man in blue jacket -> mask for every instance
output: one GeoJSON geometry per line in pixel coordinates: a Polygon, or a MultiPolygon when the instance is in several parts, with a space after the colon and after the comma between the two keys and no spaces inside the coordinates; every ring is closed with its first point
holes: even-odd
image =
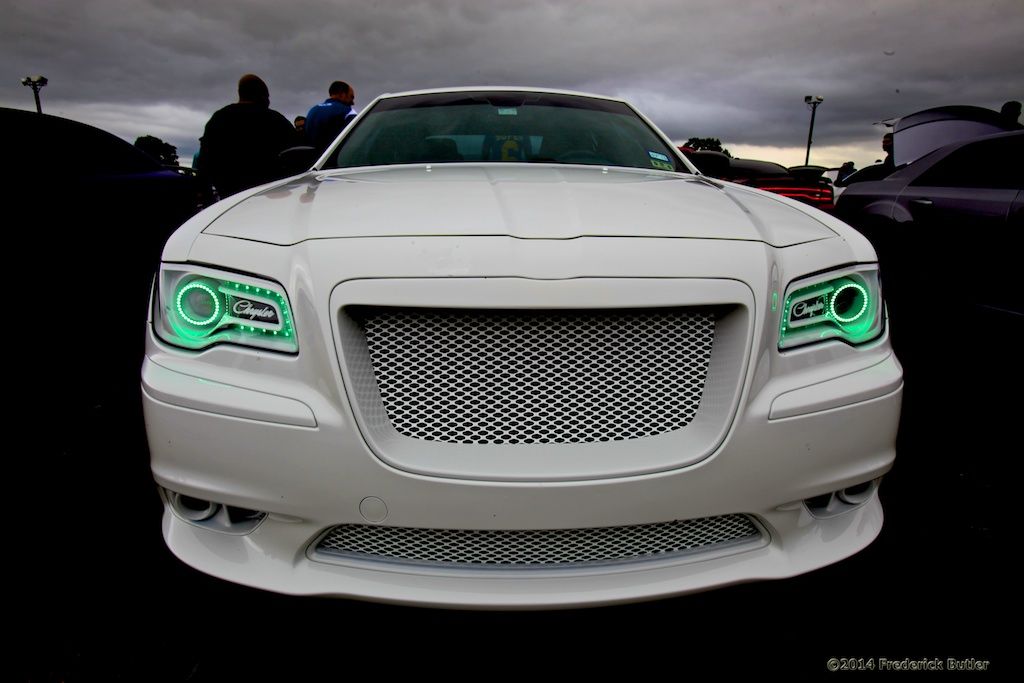
{"type": "Polygon", "coordinates": [[[305,129],[307,141],[320,153],[324,151],[356,114],[352,107],[355,99],[355,91],[348,83],[341,81],[334,81],[329,88],[329,98],[322,103],[313,106],[306,115],[305,129]]]}

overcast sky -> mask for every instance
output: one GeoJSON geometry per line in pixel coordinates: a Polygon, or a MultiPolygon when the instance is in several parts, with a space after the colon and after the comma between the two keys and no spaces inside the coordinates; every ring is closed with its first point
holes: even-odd
{"type": "Polygon", "coordinates": [[[248,71],[262,76],[271,89],[271,106],[291,119],[324,98],[329,82],[339,78],[355,85],[359,110],[380,93],[452,85],[518,85],[563,88],[626,97],[674,139],[718,136],[735,155],[802,164],[810,116],[802,97],[812,94],[826,98],[817,113],[811,163],[834,165],[851,158],[859,167],[881,156],[877,121],[934,106],[963,103],[998,109],[1005,100],[1024,98],[1024,0],[804,0],[797,2],[741,0],[522,0],[500,2],[489,0],[313,0],[0,0],[0,106],[34,109],[31,90],[19,84],[22,76],[44,74],[50,82],[41,92],[44,111],[94,124],[129,140],[149,133],[176,145],[183,160],[191,158],[210,113],[236,99],[237,78],[248,71]]]}

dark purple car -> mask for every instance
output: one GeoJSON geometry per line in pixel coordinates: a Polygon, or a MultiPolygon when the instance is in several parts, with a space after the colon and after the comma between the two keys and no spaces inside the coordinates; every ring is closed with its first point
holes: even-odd
{"type": "MultiPolygon", "coordinates": [[[[73,334],[80,356],[62,361],[70,378],[61,392],[66,400],[79,393],[81,401],[99,405],[118,379],[137,371],[151,285],[166,238],[210,199],[210,188],[188,170],[166,167],[128,142],[95,127],[67,119],[20,110],[0,109],[0,122],[6,171],[0,194],[13,218],[5,224],[7,254],[21,300],[31,305],[33,323],[23,341],[33,360],[25,367],[47,366],[61,358],[61,344],[73,334]]],[[[33,399],[42,403],[49,399],[41,395],[33,399]]]]}
{"type": "Polygon", "coordinates": [[[21,221],[22,235],[31,235],[33,244],[42,249],[51,264],[94,258],[99,263],[115,261],[123,277],[131,274],[135,283],[151,277],[163,245],[170,233],[213,199],[210,188],[189,169],[162,166],[157,160],[124,140],[98,128],[72,120],[23,110],[0,109],[0,121],[8,177],[14,181],[3,186],[4,197],[26,209],[27,220],[21,221]]]}
{"type": "Polygon", "coordinates": [[[836,202],[836,215],[864,233],[878,250],[887,289],[886,297],[895,319],[906,316],[922,323],[928,317],[937,324],[943,319],[956,320],[955,309],[973,305],[1014,316],[1024,315],[1024,295],[1019,282],[1024,232],[1024,131],[984,136],[943,146],[896,170],[884,179],[851,184],[836,202]]]}

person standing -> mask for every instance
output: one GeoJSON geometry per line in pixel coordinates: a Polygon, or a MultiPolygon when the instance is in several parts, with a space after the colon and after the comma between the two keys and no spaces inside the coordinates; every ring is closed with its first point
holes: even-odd
{"type": "Polygon", "coordinates": [[[1024,128],[1019,121],[1022,110],[1022,104],[1018,101],[1007,101],[1002,106],[999,114],[1002,125],[1008,130],[1015,130],[1024,128]]]}
{"type": "Polygon", "coordinates": [[[238,83],[238,102],[226,106],[214,113],[205,127],[198,158],[198,170],[213,184],[221,198],[281,177],[278,161],[278,153],[294,145],[296,134],[292,125],[282,114],[270,108],[269,88],[261,78],[253,74],[245,74],[238,83]]]}
{"type": "Polygon", "coordinates": [[[355,97],[355,91],[349,84],[343,81],[334,81],[329,88],[329,97],[322,103],[313,106],[306,115],[306,138],[308,143],[321,153],[325,150],[356,114],[353,108],[355,97]]]}
{"type": "Polygon", "coordinates": [[[882,150],[886,153],[886,157],[882,162],[883,167],[888,170],[892,170],[894,167],[893,152],[893,133],[889,132],[883,135],[882,142],[882,150]]]}

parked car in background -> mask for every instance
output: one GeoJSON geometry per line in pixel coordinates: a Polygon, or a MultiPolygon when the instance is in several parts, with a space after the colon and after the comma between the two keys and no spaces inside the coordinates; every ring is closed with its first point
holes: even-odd
{"type": "Polygon", "coordinates": [[[884,179],[895,170],[894,166],[882,163],[876,163],[865,167],[858,170],[841,180],[837,179],[833,181],[835,188],[840,191],[835,193],[835,200],[849,186],[859,183],[884,179]]]}
{"type": "Polygon", "coordinates": [[[981,137],[946,145],[896,170],[883,179],[850,184],[837,202],[836,215],[865,234],[877,248],[885,277],[887,299],[896,321],[903,317],[953,322],[958,305],[979,305],[1024,315],[1024,297],[1020,292],[1020,263],[1024,238],[1024,132],[1013,132],[981,137]],[[942,273],[936,273],[936,264],[941,264],[942,273]]]}
{"type": "MultiPolygon", "coordinates": [[[[0,191],[6,207],[18,207],[19,221],[11,222],[6,238],[18,257],[13,264],[21,283],[31,283],[32,297],[53,312],[73,312],[63,330],[76,329],[74,359],[65,360],[74,379],[60,388],[68,405],[77,398],[92,405],[102,404],[104,394],[117,394],[115,377],[124,378],[141,360],[142,348],[136,331],[146,316],[148,291],[166,237],[210,200],[210,188],[188,170],[167,168],[130,143],[96,127],[56,116],[5,108],[0,110],[6,181],[0,191]]],[[[48,364],[65,357],[66,334],[35,334],[27,351],[48,364]]],[[[51,387],[30,386],[41,393],[37,405],[42,405],[51,387]]]]}
{"type": "Polygon", "coordinates": [[[870,543],[882,528],[878,483],[894,462],[903,372],[890,347],[874,252],[865,238],[833,217],[755,189],[700,177],[653,124],[621,99],[548,90],[458,88],[381,96],[351,123],[311,170],[234,196],[195,215],[167,241],[155,286],[141,379],[152,470],[165,504],[163,538],[176,557],[213,576],[273,591],[437,606],[535,608],[607,604],[686,593],[739,582],[796,575],[848,557],[870,543]]]}
{"type": "Polygon", "coordinates": [[[53,182],[58,183],[61,195],[71,193],[91,207],[102,208],[104,223],[130,221],[136,234],[123,238],[164,241],[172,230],[211,201],[210,189],[192,170],[164,166],[129,142],[96,127],[69,119],[19,110],[0,109],[0,130],[4,131],[4,151],[8,168],[14,171],[17,184],[24,190],[47,195],[46,211],[59,209],[68,202],[52,196],[53,182]],[[137,219],[144,214],[145,222],[137,219]]]}
{"type": "Polygon", "coordinates": [[[832,184],[818,173],[806,170],[813,167],[801,167],[794,173],[780,164],[766,161],[732,158],[720,152],[702,151],[684,152],[688,159],[703,173],[712,177],[754,187],[785,196],[825,211],[831,211],[833,207],[833,193],[832,184]]]}
{"type": "Polygon", "coordinates": [[[980,137],[1015,130],[1015,124],[1006,121],[998,112],[977,106],[954,105],[933,108],[882,121],[891,131],[885,135],[891,136],[892,151],[888,163],[880,162],[863,168],[843,179],[833,178],[836,201],[846,187],[865,182],[877,181],[887,178],[895,171],[940,148],[959,142],[963,142],[980,137]]]}
{"type": "Polygon", "coordinates": [[[829,170],[827,167],[815,165],[799,165],[786,168],[788,172],[792,177],[800,180],[811,181],[817,180],[825,177],[825,172],[829,170]]]}
{"type": "Polygon", "coordinates": [[[965,105],[952,105],[928,109],[885,121],[893,130],[893,165],[899,167],[912,162],[941,147],[957,142],[1014,130],[1014,125],[1006,120],[996,111],[982,107],[965,105]]]}
{"type": "MultiPolygon", "coordinates": [[[[88,508],[87,499],[114,497],[120,509],[136,519],[123,527],[118,520],[101,535],[73,531],[62,535],[61,548],[66,557],[95,558],[74,569],[75,579],[69,579],[68,568],[48,562],[24,564],[28,586],[60,586],[68,591],[65,600],[72,603],[83,590],[108,591],[120,581],[109,563],[98,559],[120,553],[133,527],[150,527],[155,497],[138,494],[148,464],[138,416],[137,379],[145,347],[140,333],[146,325],[149,293],[166,237],[203,204],[204,184],[187,171],[168,169],[125,140],[90,125],[51,115],[0,108],[4,177],[0,192],[7,216],[4,225],[6,279],[29,316],[9,337],[16,352],[4,366],[4,380],[13,404],[5,422],[32,437],[6,474],[14,489],[12,508],[31,512],[31,521],[16,530],[12,544],[29,548],[45,529],[61,529],[88,508]]],[[[136,560],[148,554],[136,544],[132,551],[136,560]]]]}
{"type": "Polygon", "coordinates": [[[46,224],[55,239],[51,250],[85,249],[87,253],[100,246],[109,235],[117,234],[116,244],[106,244],[95,255],[100,258],[111,255],[111,247],[134,261],[157,262],[162,244],[173,230],[212,200],[210,189],[191,169],[162,166],[158,161],[130,143],[96,127],[61,117],[5,108],[0,110],[0,128],[4,136],[5,162],[14,179],[14,186],[22,197],[33,199],[34,222],[46,224]],[[83,220],[103,225],[102,233],[84,229],[83,220]]]}

